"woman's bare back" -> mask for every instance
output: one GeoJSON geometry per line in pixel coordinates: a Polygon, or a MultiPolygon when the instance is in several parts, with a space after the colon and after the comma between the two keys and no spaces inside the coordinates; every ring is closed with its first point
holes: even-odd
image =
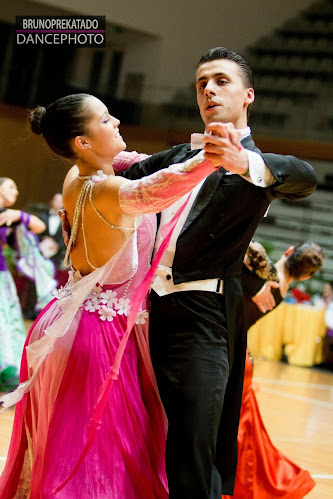
{"type": "MultiPolygon", "coordinates": [[[[119,177],[111,176],[101,182],[94,183],[92,190],[92,201],[95,207],[106,220],[112,225],[116,226],[116,228],[111,227],[104,221],[98,215],[91,204],[88,196],[85,203],[84,212],[84,231],[86,242],[86,250],[85,246],[82,228],[82,214],[80,217],[77,236],[75,244],[71,254],[71,262],[74,268],[80,271],[82,275],[88,274],[94,270],[87,261],[86,254],[87,250],[89,260],[92,265],[97,268],[105,264],[124,244],[128,238],[132,235],[134,230],[135,216],[126,214],[120,209],[118,201],[118,190],[120,185],[126,180],[119,177]]],[[[73,219],[77,200],[84,182],[84,180],[78,178],[78,169],[74,166],[66,176],[63,188],[63,199],[64,205],[71,228],[73,227],[73,219]]]]}

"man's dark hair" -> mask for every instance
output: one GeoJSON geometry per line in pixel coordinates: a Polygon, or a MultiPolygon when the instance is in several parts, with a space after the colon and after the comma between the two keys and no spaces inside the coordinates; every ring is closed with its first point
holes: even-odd
{"type": "Polygon", "coordinates": [[[288,257],[285,262],[285,265],[288,271],[290,276],[296,279],[300,278],[307,275],[312,276],[316,271],[320,269],[323,264],[324,257],[324,253],[322,248],[318,244],[311,242],[309,242],[297,245],[294,250],[288,257]]]}
{"type": "Polygon", "coordinates": [[[197,70],[202,64],[219,59],[225,59],[233,61],[239,66],[242,79],[245,87],[248,88],[254,88],[254,76],[252,68],[249,64],[241,55],[236,52],[224,47],[216,47],[204,53],[200,59],[197,65],[197,70]]]}

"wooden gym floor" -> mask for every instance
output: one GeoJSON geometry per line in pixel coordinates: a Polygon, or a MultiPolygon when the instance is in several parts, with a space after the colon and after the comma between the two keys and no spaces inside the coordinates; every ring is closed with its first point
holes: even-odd
{"type": "MultiPolygon", "coordinates": [[[[299,465],[309,471],[316,483],[316,487],[305,497],[309,499],[333,499],[333,370],[324,370],[317,368],[308,368],[294,367],[284,363],[258,359],[254,359],[254,381],[257,388],[257,398],[263,419],[271,439],[278,449],[299,465]]],[[[0,473],[4,466],[10,439],[14,410],[10,409],[0,415],[0,473]]]]}

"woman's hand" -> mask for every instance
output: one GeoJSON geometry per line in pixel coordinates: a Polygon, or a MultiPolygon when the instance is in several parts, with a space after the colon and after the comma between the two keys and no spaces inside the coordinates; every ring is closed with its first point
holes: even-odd
{"type": "Polygon", "coordinates": [[[252,297],[252,300],[257,306],[262,313],[266,313],[268,311],[272,310],[275,306],[276,302],[271,290],[273,288],[279,288],[280,284],[275,281],[267,281],[261,289],[256,295],[252,297]]]}
{"type": "Polygon", "coordinates": [[[20,220],[21,210],[8,209],[1,213],[0,214],[0,226],[5,225],[9,227],[10,226],[15,222],[17,222],[20,220]]]}

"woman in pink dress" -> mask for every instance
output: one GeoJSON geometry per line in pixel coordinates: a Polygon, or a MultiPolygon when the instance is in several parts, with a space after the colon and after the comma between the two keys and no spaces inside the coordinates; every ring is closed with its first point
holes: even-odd
{"type": "Polygon", "coordinates": [[[46,108],[39,107],[32,111],[30,119],[32,131],[42,135],[54,152],[76,163],[78,169],[71,169],[64,182],[63,198],[71,229],[71,234],[65,260],[71,263],[70,280],[49,305],[42,311],[29,332],[21,364],[20,384],[17,390],[1,398],[4,408],[17,403],[12,437],[6,465],[0,480],[0,499],[7,499],[15,497],[35,499],[43,498],[138,499],[168,498],[168,490],[164,459],[167,423],[157,389],[148,349],[148,310],[147,295],[156,267],[167,244],[178,215],[163,230],[165,239],[151,264],[156,226],[155,214],[170,205],[213,171],[221,162],[221,157],[210,153],[211,161],[205,160],[205,149],[185,163],[169,167],[141,180],[131,181],[114,176],[113,163],[126,146],[119,132],[119,121],[110,115],[105,105],[95,97],[83,93],[61,98],[46,108]]]}

